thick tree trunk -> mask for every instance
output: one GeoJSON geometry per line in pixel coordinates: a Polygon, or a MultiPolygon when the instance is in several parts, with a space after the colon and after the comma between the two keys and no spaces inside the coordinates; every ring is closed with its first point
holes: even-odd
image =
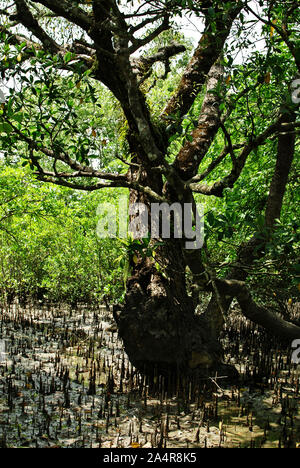
{"type": "MultiPolygon", "coordinates": [[[[222,351],[219,343],[210,332],[207,323],[194,313],[193,301],[187,294],[183,283],[178,283],[179,275],[174,272],[173,278],[167,280],[157,271],[155,267],[141,262],[135,269],[134,274],[128,281],[126,298],[124,307],[115,314],[120,336],[122,337],[126,351],[132,364],[143,373],[150,375],[163,375],[167,376],[171,373],[211,375],[222,368],[222,351]]],[[[178,259],[172,258],[172,266],[178,265],[178,259]]],[[[169,258],[164,257],[164,261],[171,259],[174,252],[169,254],[169,258]]]]}
{"type": "Polygon", "coordinates": [[[164,274],[158,270],[152,260],[139,258],[138,263],[132,265],[132,276],[128,279],[125,304],[115,310],[114,315],[126,351],[132,364],[142,373],[152,376],[159,375],[175,377],[179,375],[196,376],[213,376],[217,372],[230,377],[238,375],[235,371],[222,363],[222,349],[216,336],[212,333],[208,323],[200,316],[195,314],[193,299],[188,295],[185,280],[185,265],[182,253],[180,240],[169,240],[156,251],[155,261],[163,266],[164,274]]]}
{"type": "MultiPolygon", "coordinates": [[[[137,255],[139,261],[131,261],[131,276],[128,280],[125,301],[122,307],[117,306],[114,312],[114,316],[118,326],[119,335],[123,340],[125,349],[132,364],[142,373],[150,376],[161,375],[174,378],[181,376],[213,376],[217,372],[233,377],[237,377],[237,373],[234,368],[224,365],[222,361],[222,349],[216,333],[214,333],[207,320],[196,314],[194,301],[187,292],[186,277],[186,252],[190,253],[189,257],[195,258],[198,264],[199,251],[183,251],[183,239],[159,239],[164,241],[155,251],[155,258],[137,255]]],[[[131,180],[138,180],[146,186],[150,186],[157,193],[163,193],[169,200],[169,204],[179,201],[175,192],[164,187],[160,177],[149,177],[146,172],[142,172],[134,167],[131,172],[131,180]]],[[[151,220],[151,202],[146,195],[132,190],[130,194],[130,204],[141,203],[147,206],[150,220],[151,220]]],[[[131,221],[136,217],[132,214],[131,221]]]]}

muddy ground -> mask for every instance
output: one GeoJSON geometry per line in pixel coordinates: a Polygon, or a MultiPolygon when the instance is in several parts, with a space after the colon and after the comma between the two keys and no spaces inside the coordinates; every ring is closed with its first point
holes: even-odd
{"type": "Polygon", "coordinates": [[[105,307],[31,306],[24,308],[15,305],[1,309],[0,338],[0,448],[32,447],[37,448],[97,448],[164,447],[168,448],[195,447],[273,448],[298,447],[300,442],[299,398],[299,366],[291,363],[291,350],[240,317],[236,311],[232,315],[223,338],[226,361],[234,364],[240,373],[240,380],[233,385],[226,382],[226,376],[215,376],[197,383],[180,381],[175,388],[166,388],[161,378],[151,383],[135,372],[128,360],[116,332],[111,313],[105,307]]]}

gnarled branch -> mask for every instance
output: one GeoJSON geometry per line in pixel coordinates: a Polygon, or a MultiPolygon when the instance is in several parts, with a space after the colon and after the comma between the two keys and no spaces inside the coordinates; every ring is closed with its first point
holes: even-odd
{"type": "Polygon", "coordinates": [[[26,28],[40,40],[43,45],[45,49],[52,53],[57,53],[62,49],[45,31],[39,24],[37,20],[33,15],[30,10],[25,0],[15,0],[17,10],[17,14],[13,15],[13,19],[20,21],[26,28]]]}
{"type": "Polygon", "coordinates": [[[221,102],[221,98],[217,93],[217,89],[218,85],[223,78],[224,70],[223,66],[218,62],[211,67],[207,82],[207,89],[200,113],[200,116],[197,127],[193,131],[191,135],[191,141],[187,140],[177,156],[175,161],[174,166],[178,171],[183,180],[188,180],[194,176],[197,173],[199,165],[203,159],[215,137],[220,126],[220,115],[219,106],[221,102]]]}
{"type": "Polygon", "coordinates": [[[209,71],[220,55],[223,49],[226,40],[230,33],[233,22],[242,8],[240,5],[234,5],[228,15],[226,20],[222,21],[217,21],[216,26],[216,31],[212,33],[209,23],[206,25],[206,29],[185,72],[175,93],[170,100],[163,111],[161,117],[166,119],[170,114],[175,115],[179,118],[185,115],[189,110],[204,84],[209,71]]]}
{"type": "Polygon", "coordinates": [[[263,132],[259,136],[252,140],[246,145],[244,147],[239,156],[235,159],[235,163],[230,174],[222,179],[209,186],[205,184],[198,184],[192,183],[189,185],[192,191],[198,193],[210,196],[222,197],[225,188],[232,188],[240,176],[248,158],[252,151],[265,144],[268,138],[277,132],[278,132],[281,127],[281,125],[285,120],[285,114],[280,114],[277,120],[273,123],[263,132]]]}
{"type": "Polygon", "coordinates": [[[66,0],[32,0],[33,3],[40,3],[51,11],[77,25],[87,32],[88,32],[92,24],[92,19],[84,10],[79,7],[74,5],[74,3],[67,2],[66,0]]]}
{"type": "Polygon", "coordinates": [[[223,296],[231,296],[236,298],[241,308],[243,315],[255,323],[262,326],[273,334],[282,338],[291,339],[300,338],[300,327],[285,320],[277,314],[272,312],[266,308],[256,304],[244,282],[236,280],[221,280],[217,279],[215,280],[219,293],[223,296]]]}

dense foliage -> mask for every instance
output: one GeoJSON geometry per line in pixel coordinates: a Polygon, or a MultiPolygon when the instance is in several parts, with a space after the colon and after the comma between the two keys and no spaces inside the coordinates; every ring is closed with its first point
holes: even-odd
{"type": "Polygon", "coordinates": [[[63,188],[48,186],[36,181],[27,169],[12,167],[5,167],[2,163],[0,178],[0,217],[1,221],[0,232],[0,288],[2,300],[12,300],[15,295],[24,301],[26,297],[57,302],[64,301],[74,303],[78,301],[91,302],[102,302],[120,297],[123,292],[122,273],[115,259],[120,255],[122,250],[117,240],[104,239],[100,241],[96,236],[97,218],[97,206],[101,201],[111,198],[109,193],[98,193],[89,196],[63,188]]]}

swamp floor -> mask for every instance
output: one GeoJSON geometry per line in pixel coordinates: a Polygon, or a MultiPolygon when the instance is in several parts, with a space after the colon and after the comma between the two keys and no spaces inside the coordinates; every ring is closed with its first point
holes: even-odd
{"type": "Polygon", "coordinates": [[[78,308],[45,306],[21,308],[16,304],[0,311],[0,448],[30,447],[35,448],[113,448],[117,447],[168,448],[194,447],[273,448],[300,447],[299,397],[300,367],[290,362],[291,352],[279,346],[276,340],[235,314],[229,322],[223,338],[226,354],[226,361],[234,364],[240,373],[240,381],[231,386],[226,383],[226,376],[214,376],[201,383],[182,382],[172,395],[161,379],[156,380],[154,391],[150,396],[148,382],[131,367],[114,327],[111,313],[103,307],[95,308],[84,306],[78,308]]]}

